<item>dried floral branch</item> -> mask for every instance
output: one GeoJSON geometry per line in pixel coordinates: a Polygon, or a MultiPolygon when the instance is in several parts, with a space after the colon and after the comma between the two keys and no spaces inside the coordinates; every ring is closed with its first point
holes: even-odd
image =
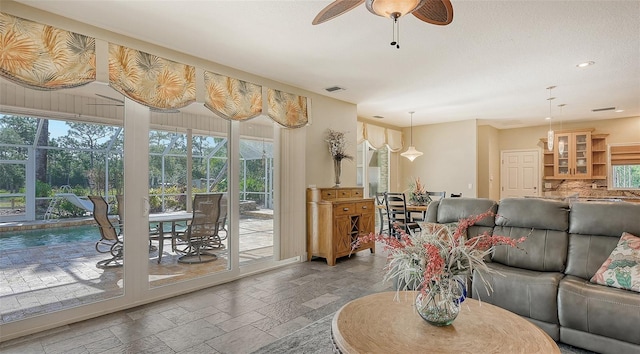
{"type": "Polygon", "coordinates": [[[329,146],[329,150],[332,156],[333,160],[340,161],[346,159],[353,160],[353,156],[347,154],[346,150],[347,144],[344,132],[336,131],[328,128],[326,140],[329,146]]]}

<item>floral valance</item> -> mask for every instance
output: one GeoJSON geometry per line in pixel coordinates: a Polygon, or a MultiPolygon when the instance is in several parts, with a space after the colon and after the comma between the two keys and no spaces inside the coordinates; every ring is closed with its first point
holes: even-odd
{"type": "Polygon", "coordinates": [[[392,152],[397,152],[401,150],[403,146],[401,131],[390,129],[375,125],[358,121],[357,141],[360,143],[366,140],[374,149],[379,149],[386,145],[392,152]]]}
{"type": "Polygon", "coordinates": [[[137,102],[150,107],[164,110],[182,108],[194,102],[196,98],[195,67],[164,59],[157,56],[122,46],[109,43],[109,85],[122,94],[137,102]]]}
{"type": "Polygon", "coordinates": [[[9,80],[23,86],[39,90],[50,90],[77,87],[94,81],[96,77],[96,69],[95,38],[59,29],[2,13],[0,13],[0,75],[9,80]]]}
{"type": "Polygon", "coordinates": [[[247,120],[256,117],[262,113],[262,86],[226,76],[207,71],[204,71],[204,79],[206,91],[205,104],[206,107],[221,117],[230,120],[247,120]]]}
{"type": "Polygon", "coordinates": [[[305,126],[308,122],[307,101],[306,97],[292,94],[269,88],[267,89],[268,103],[268,116],[282,126],[290,128],[297,128],[305,126]]]}
{"type": "MultiPolygon", "coordinates": [[[[0,75],[22,86],[40,90],[51,90],[77,87],[96,80],[96,39],[24,19],[0,12],[0,75]]],[[[134,101],[149,107],[164,110],[182,108],[196,101],[196,68],[109,42],[108,49],[109,86],[134,101]]],[[[264,105],[268,106],[267,113],[269,117],[284,127],[293,128],[304,127],[308,122],[307,98],[273,89],[267,89],[265,104],[262,86],[237,79],[204,71],[204,86],[206,91],[203,95],[205,106],[221,117],[233,120],[246,120],[262,114],[264,105]]],[[[106,62],[106,58],[100,57],[97,63],[106,62]]]]}

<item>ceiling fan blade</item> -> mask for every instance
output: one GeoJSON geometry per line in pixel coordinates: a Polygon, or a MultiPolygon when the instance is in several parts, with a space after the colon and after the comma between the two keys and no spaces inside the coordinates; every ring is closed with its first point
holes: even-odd
{"type": "Polygon", "coordinates": [[[313,25],[321,24],[336,17],[345,13],[362,4],[366,0],[336,0],[330,4],[322,10],[317,15],[312,22],[313,25]]]}
{"type": "Polygon", "coordinates": [[[453,19],[453,9],[450,0],[426,0],[424,4],[413,12],[414,16],[423,21],[431,24],[440,25],[447,25],[451,23],[453,19]]]}
{"type": "Polygon", "coordinates": [[[114,98],[107,96],[99,94],[94,94],[97,96],[106,99],[114,101],[119,103],[124,104],[124,101],[119,99],[114,98]]]}

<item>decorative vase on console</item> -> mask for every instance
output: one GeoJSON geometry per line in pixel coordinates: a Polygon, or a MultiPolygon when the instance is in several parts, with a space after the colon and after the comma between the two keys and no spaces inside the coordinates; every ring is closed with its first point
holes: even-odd
{"type": "Polygon", "coordinates": [[[329,129],[328,128],[326,141],[327,141],[329,148],[329,152],[331,153],[334,164],[334,177],[335,187],[339,187],[341,183],[341,163],[343,159],[348,159],[352,160],[353,156],[346,154],[346,148],[347,144],[346,142],[345,133],[329,129]]]}

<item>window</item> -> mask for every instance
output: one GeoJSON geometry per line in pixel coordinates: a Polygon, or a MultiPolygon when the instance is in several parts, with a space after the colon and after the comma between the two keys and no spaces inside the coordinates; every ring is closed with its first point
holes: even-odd
{"type": "Polygon", "coordinates": [[[633,143],[635,144],[614,145],[610,146],[610,161],[611,169],[609,185],[610,189],[640,189],[640,143],[633,143]]]}

